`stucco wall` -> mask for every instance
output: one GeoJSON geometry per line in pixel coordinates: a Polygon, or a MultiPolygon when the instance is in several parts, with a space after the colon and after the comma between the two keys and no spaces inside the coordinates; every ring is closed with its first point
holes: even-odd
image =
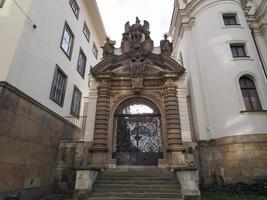
{"type": "Polygon", "coordinates": [[[253,40],[242,9],[240,5],[237,1],[218,1],[209,0],[195,8],[190,16],[196,18],[192,24],[191,28],[187,28],[182,36],[178,47],[177,58],[181,52],[183,55],[184,67],[188,70],[190,93],[191,95],[196,131],[199,140],[207,140],[226,136],[239,135],[258,133],[266,133],[267,126],[266,123],[267,115],[264,113],[240,113],[240,111],[245,110],[244,104],[239,86],[238,80],[241,75],[248,74],[254,77],[257,89],[263,110],[267,110],[267,102],[266,83],[253,40]],[[245,42],[249,58],[239,59],[233,59],[231,53],[229,45],[232,42],[245,42]],[[225,27],[223,23],[222,15],[225,11],[227,13],[232,12],[236,13],[241,26],[225,27]]]}
{"type": "MultiPolygon", "coordinates": [[[[19,41],[19,39],[22,33],[22,30],[25,24],[28,25],[29,22],[26,20],[26,16],[22,13],[19,7],[11,1],[5,1],[4,5],[0,10],[0,34],[1,32],[0,41],[1,46],[0,49],[0,67],[1,65],[0,72],[0,80],[3,81],[7,79],[8,72],[17,46],[19,41]]],[[[17,0],[17,2],[25,11],[26,12],[29,10],[32,0],[17,0]]]]}
{"type": "Polygon", "coordinates": [[[5,52],[5,59],[0,59],[1,65],[6,66],[5,69],[1,75],[0,80],[6,81],[44,105],[62,116],[69,116],[74,86],[75,85],[80,89],[84,97],[88,96],[88,75],[90,70],[90,66],[94,66],[100,59],[102,55],[100,46],[104,40],[104,32],[99,32],[101,25],[101,19],[92,14],[96,12],[96,8],[88,6],[85,1],[79,0],[77,2],[80,8],[79,19],[76,18],[69,4],[69,1],[32,1],[28,1],[27,8],[22,1],[18,1],[31,20],[38,27],[34,29],[31,22],[23,17],[22,12],[15,7],[13,1],[8,1],[0,11],[0,23],[6,37],[2,37],[2,30],[0,42],[7,45],[1,45],[0,52],[5,52]],[[65,72],[68,77],[64,105],[63,108],[49,99],[56,64],[65,72]],[[68,23],[75,37],[71,60],[69,60],[60,47],[61,40],[65,21],[68,23]],[[77,72],[77,65],[80,48],[82,48],[87,57],[86,69],[84,78],[77,72]],[[90,31],[90,41],[88,42],[83,33],[83,25],[85,21],[90,31]],[[99,51],[97,60],[92,52],[93,43],[95,43],[99,51]],[[8,12],[10,8],[13,13],[8,12]]]}

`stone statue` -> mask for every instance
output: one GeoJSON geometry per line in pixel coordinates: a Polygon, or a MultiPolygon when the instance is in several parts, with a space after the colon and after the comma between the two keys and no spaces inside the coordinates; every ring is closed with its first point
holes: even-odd
{"type": "Polygon", "coordinates": [[[136,17],[136,23],[132,25],[130,25],[129,20],[125,25],[125,31],[123,34],[123,36],[121,44],[121,49],[122,53],[127,53],[133,51],[146,51],[150,52],[152,51],[154,47],[154,43],[151,39],[150,37],[149,24],[146,20],[144,20],[144,24],[142,26],[138,17],[136,17]]]}
{"type": "Polygon", "coordinates": [[[131,33],[131,38],[133,42],[133,44],[137,46],[140,45],[142,38],[142,24],[141,26],[140,21],[138,17],[136,17],[136,24],[132,25],[130,35],[131,33]]]}
{"type": "Polygon", "coordinates": [[[103,47],[101,47],[103,50],[103,57],[108,57],[106,56],[114,55],[114,46],[116,43],[116,41],[109,40],[111,39],[108,37],[106,37],[106,41],[103,47]]]}
{"type": "Polygon", "coordinates": [[[145,40],[142,44],[142,50],[148,52],[152,52],[152,51],[154,47],[154,43],[152,39],[151,39],[149,35],[147,35],[146,37],[145,35],[145,40]]]}
{"type": "Polygon", "coordinates": [[[171,42],[166,38],[168,37],[166,33],[164,36],[164,40],[161,40],[160,43],[161,54],[167,56],[171,56],[171,55],[173,51],[173,42],[171,42]]]}
{"type": "Polygon", "coordinates": [[[123,33],[123,36],[121,44],[121,52],[123,53],[127,53],[131,51],[131,43],[130,38],[128,33],[123,33]]]}

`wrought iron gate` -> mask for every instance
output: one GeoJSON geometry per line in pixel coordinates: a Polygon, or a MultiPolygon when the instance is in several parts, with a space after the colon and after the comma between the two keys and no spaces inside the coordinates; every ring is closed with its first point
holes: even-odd
{"type": "Polygon", "coordinates": [[[160,116],[157,114],[135,114],[137,115],[129,114],[119,114],[115,116],[115,128],[114,132],[113,153],[113,158],[117,158],[117,165],[157,165],[158,159],[163,157],[162,153],[160,131],[160,116]]]}

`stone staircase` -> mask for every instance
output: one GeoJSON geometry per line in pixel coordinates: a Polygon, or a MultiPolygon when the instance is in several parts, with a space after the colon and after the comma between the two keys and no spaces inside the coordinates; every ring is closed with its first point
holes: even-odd
{"type": "Polygon", "coordinates": [[[88,200],[149,200],[181,200],[182,198],[180,191],[180,185],[177,180],[174,173],[168,170],[164,169],[159,169],[151,167],[143,167],[139,168],[125,168],[109,169],[104,171],[100,173],[93,187],[93,191],[89,197],[88,200]]]}

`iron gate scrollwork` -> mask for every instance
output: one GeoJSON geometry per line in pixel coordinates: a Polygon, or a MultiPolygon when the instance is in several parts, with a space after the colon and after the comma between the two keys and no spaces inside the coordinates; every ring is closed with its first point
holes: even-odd
{"type": "Polygon", "coordinates": [[[163,158],[162,153],[160,132],[160,115],[156,114],[116,114],[115,117],[115,126],[113,146],[113,158],[117,158],[117,165],[157,165],[158,159],[163,158]]]}

